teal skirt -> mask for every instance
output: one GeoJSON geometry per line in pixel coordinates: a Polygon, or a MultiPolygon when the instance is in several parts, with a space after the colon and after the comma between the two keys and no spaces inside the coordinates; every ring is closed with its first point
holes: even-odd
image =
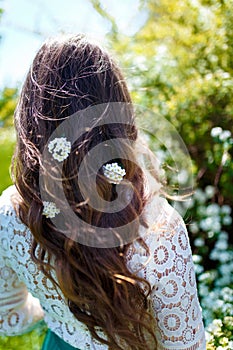
{"type": "Polygon", "coordinates": [[[46,334],[42,348],[42,350],[81,350],[77,348],[75,348],[64,341],[60,338],[54,333],[50,330],[48,330],[46,334]]]}

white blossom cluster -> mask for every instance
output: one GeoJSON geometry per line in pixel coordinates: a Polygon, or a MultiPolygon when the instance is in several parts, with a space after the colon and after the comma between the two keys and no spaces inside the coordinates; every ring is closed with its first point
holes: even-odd
{"type": "Polygon", "coordinates": [[[56,215],[60,213],[60,209],[57,208],[54,202],[43,201],[43,206],[44,206],[42,214],[48,218],[54,218],[55,216],[56,215]]]}
{"type": "MultiPolygon", "coordinates": [[[[228,232],[224,231],[223,226],[228,226],[232,224],[231,209],[230,205],[223,205],[221,206],[216,203],[212,203],[211,200],[216,192],[214,186],[207,186],[204,190],[199,189],[195,192],[191,206],[196,209],[196,220],[189,225],[189,230],[196,235],[194,242],[196,249],[196,253],[193,257],[196,272],[198,279],[198,287],[205,324],[215,326],[214,319],[219,318],[223,319],[232,315],[233,305],[233,292],[231,288],[233,284],[233,250],[228,240],[229,236],[228,232]],[[208,253],[210,259],[216,262],[213,270],[205,271],[202,265],[203,259],[203,253],[207,249],[204,237],[215,240],[214,246],[208,253]],[[206,233],[197,234],[202,231],[206,233]]],[[[231,349],[231,344],[230,339],[222,337],[220,344],[216,349],[231,349]]],[[[218,336],[218,333],[215,329],[214,333],[207,329],[208,335],[207,340],[211,345],[211,340],[218,336]]]]}
{"type": "Polygon", "coordinates": [[[225,334],[230,332],[226,330],[232,328],[233,321],[233,317],[229,316],[227,316],[223,318],[223,320],[220,319],[216,319],[207,327],[206,332],[206,339],[209,345],[208,349],[223,350],[229,350],[233,349],[233,341],[229,339],[225,334]],[[219,345],[215,346],[215,344],[216,339],[219,345]]]}
{"type": "Polygon", "coordinates": [[[71,150],[71,142],[69,141],[67,141],[66,137],[62,137],[60,138],[56,138],[49,142],[48,147],[49,152],[52,154],[53,158],[59,161],[60,162],[64,161],[69,155],[71,150]]]}
{"type": "Polygon", "coordinates": [[[126,174],[126,173],[125,169],[123,169],[116,163],[109,163],[103,166],[103,171],[104,175],[107,179],[109,183],[115,184],[119,184],[123,179],[123,178],[126,174]]]}
{"type": "MultiPolygon", "coordinates": [[[[228,226],[232,224],[231,209],[230,205],[224,205],[220,206],[216,203],[212,203],[208,204],[208,200],[209,200],[213,197],[215,190],[213,186],[207,186],[204,191],[201,189],[197,189],[194,194],[194,199],[193,203],[190,203],[190,206],[197,206],[197,212],[199,220],[193,221],[189,228],[192,233],[196,234],[201,230],[207,233],[208,238],[213,237],[216,233],[220,233],[222,230],[222,225],[228,226]]],[[[194,242],[196,247],[200,247],[204,245],[204,240],[198,237],[194,242]]]]}
{"type": "Polygon", "coordinates": [[[216,138],[218,137],[221,141],[225,141],[231,138],[231,132],[228,130],[224,130],[220,127],[215,127],[213,128],[212,128],[211,132],[211,136],[216,138]]]}
{"type": "Polygon", "coordinates": [[[198,284],[199,294],[201,298],[201,303],[203,310],[203,316],[207,325],[212,322],[216,315],[222,314],[222,318],[226,315],[232,315],[233,305],[233,290],[226,286],[231,286],[233,283],[233,255],[232,250],[228,249],[230,250],[220,252],[219,254],[221,258],[221,253],[225,254],[224,256],[225,262],[220,261],[216,269],[208,271],[203,272],[203,268],[201,265],[199,265],[203,257],[194,256],[194,263],[196,267],[196,271],[201,273],[198,276],[198,284]],[[199,272],[198,269],[198,266],[202,267],[199,272]]]}
{"type": "Polygon", "coordinates": [[[201,283],[202,287],[199,291],[202,298],[202,302],[203,314],[206,324],[209,325],[215,319],[216,315],[222,318],[226,316],[233,316],[232,309],[233,311],[233,291],[230,287],[225,287],[221,289],[219,288],[215,288],[212,290],[209,289],[207,285],[213,278],[216,278],[216,274],[213,272],[203,274],[202,278],[204,278],[201,283]]]}

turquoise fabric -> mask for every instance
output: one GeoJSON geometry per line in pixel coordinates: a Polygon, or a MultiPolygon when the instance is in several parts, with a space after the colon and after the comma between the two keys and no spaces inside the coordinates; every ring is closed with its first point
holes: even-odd
{"type": "Polygon", "coordinates": [[[46,335],[44,341],[43,345],[42,350],[80,350],[82,349],[75,348],[67,343],[63,341],[63,340],[50,330],[48,330],[46,335]]]}

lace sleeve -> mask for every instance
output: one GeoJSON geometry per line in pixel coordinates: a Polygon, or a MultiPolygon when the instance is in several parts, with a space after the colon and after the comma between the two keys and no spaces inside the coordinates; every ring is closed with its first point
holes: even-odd
{"type": "Polygon", "coordinates": [[[149,260],[142,251],[137,242],[131,250],[129,267],[133,270],[143,266],[138,274],[148,280],[152,287],[152,292],[150,296],[150,307],[156,321],[156,336],[158,343],[158,349],[164,350],[168,349],[181,350],[206,350],[205,333],[202,318],[201,310],[198,299],[197,293],[195,276],[191,250],[186,228],[182,219],[179,214],[167,204],[163,206],[162,213],[150,231],[150,233],[143,237],[150,250],[150,255],[149,260]]]}
{"type": "Polygon", "coordinates": [[[5,335],[17,335],[31,330],[43,317],[43,313],[38,300],[28,293],[26,286],[19,280],[11,265],[11,261],[9,253],[10,247],[10,239],[13,232],[15,219],[12,210],[10,203],[9,205],[5,192],[0,198],[0,336],[5,335]]]}

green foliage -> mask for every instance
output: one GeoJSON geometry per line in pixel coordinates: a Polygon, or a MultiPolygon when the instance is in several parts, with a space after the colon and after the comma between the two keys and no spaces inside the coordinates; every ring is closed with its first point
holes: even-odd
{"type": "Polygon", "coordinates": [[[0,337],[0,350],[41,350],[43,342],[46,333],[47,327],[42,321],[34,330],[29,333],[24,334],[24,335],[12,337],[0,337]]]}
{"type": "Polygon", "coordinates": [[[15,134],[13,126],[13,116],[16,105],[17,100],[17,96],[18,90],[16,89],[5,88],[0,94],[0,147],[1,151],[0,156],[1,171],[0,192],[4,189],[11,184],[10,172],[9,171],[12,156],[15,143],[15,134]]]}
{"type": "Polygon", "coordinates": [[[95,10],[96,11],[105,19],[111,23],[111,35],[115,37],[116,39],[118,31],[116,23],[114,17],[113,17],[106,11],[102,5],[100,0],[90,0],[90,1],[92,5],[95,10]]]}
{"type": "Polygon", "coordinates": [[[13,116],[15,109],[17,100],[18,90],[19,89],[13,88],[9,88],[5,87],[0,93],[0,128],[5,127],[12,126],[13,124],[13,116]]]}
{"type": "Polygon", "coordinates": [[[13,128],[8,128],[0,130],[0,147],[1,151],[0,155],[1,173],[0,189],[0,193],[7,187],[11,184],[10,169],[11,160],[15,144],[15,139],[14,132],[13,128]]]}

